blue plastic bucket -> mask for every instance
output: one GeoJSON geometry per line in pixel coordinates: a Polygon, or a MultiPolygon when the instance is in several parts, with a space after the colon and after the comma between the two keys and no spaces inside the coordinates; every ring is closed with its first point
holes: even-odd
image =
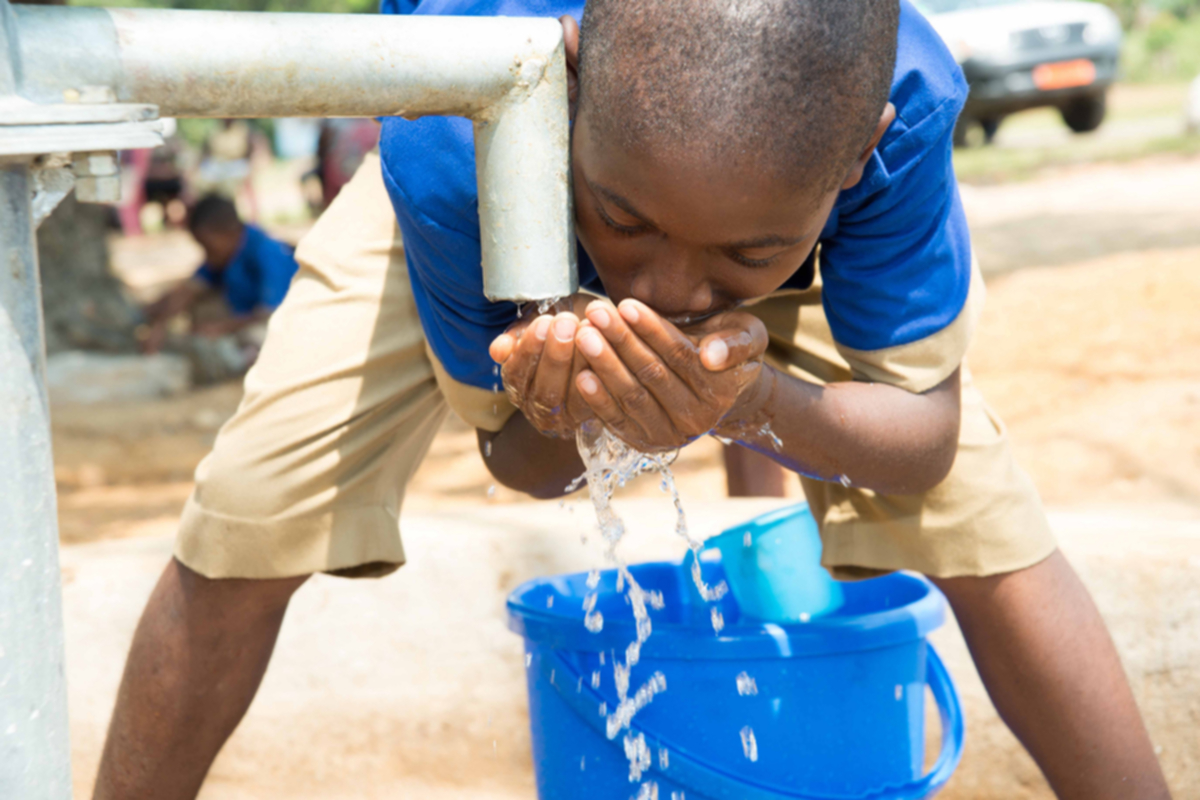
{"type": "MultiPolygon", "coordinates": [[[[775,624],[743,619],[731,594],[718,603],[727,625],[719,636],[712,631],[709,606],[702,602],[682,564],[654,563],[630,568],[642,587],[664,593],[665,609],[651,612],[654,629],[631,676],[630,693],[660,670],[668,687],[633,718],[632,733],[643,733],[653,757],[643,780],[657,782],[659,800],[681,795],[689,800],[911,800],[932,796],[950,777],[960,758],[964,731],[958,697],[946,670],[925,637],[944,620],[944,598],[923,578],[899,573],[843,586],[844,602],[837,610],[807,623],[775,624]],[[929,686],[940,710],[943,739],[936,765],[923,775],[925,686],[929,686]],[[740,732],[749,726],[758,745],[756,762],[745,755],[740,732]],[[737,675],[744,671],[756,681],[757,694],[740,694],[737,675]]],[[[632,613],[624,595],[616,591],[616,573],[602,572],[597,606],[606,620],[602,631],[593,634],[584,627],[582,602],[588,591],[584,574],[538,579],[520,586],[508,600],[509,628],[525,638],[534,763],[540,800],[622,800],[636,793],[623,748],[624,732],[611,741],[606,736],[604,711],[617,707],[611,664],[635,637],[632,613]]],[[[703,578],[711,585],[725,577],[721,564],[702,561],[703,578]]]]}
{"type": "Polygon", "coordinates": [[[806,502],[773,511],[731,528],[707,540],[706,547],[719,550],[727,581],[743,616],[773,622],[805,622],[835,610],[843,603],[841,583],[832,579],[820,565],[822,547],[817,525],[806,502]]]}

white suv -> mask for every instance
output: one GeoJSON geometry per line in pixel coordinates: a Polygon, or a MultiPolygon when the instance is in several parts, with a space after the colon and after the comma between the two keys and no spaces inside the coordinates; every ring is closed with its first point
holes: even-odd
{"type": "Polygon", "coordinates": [[[956,144],[965,144],[970,127],[980,124],[989,142],[1005,116],[1029,108],[1050,106],[1058,108],[1068,128],[1078,133],[1097,129],[1105,117],[1107,89],[1116,79],[1122,33],[1119,20],[1106,6],[1081,0],[914,0],[957,58],[971,89],[956,135],[956,144]]]}

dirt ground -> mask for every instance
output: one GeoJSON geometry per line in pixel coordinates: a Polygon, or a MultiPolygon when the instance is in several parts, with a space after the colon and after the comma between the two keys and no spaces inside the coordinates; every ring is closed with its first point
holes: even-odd
{"type": "MultiPolygon", "coordinates": [[[[1200,191],[1200,158],[1165,157],[1132,163],[1070,168],[1029,182],[962,188],[981,264],[989,278],[989,302],[969,360],[986,396],[1008,424],[1020,458],[1051,505],[1153,504],[1174,515],[1200,515],[1200,342],[1200,191]]],[[[157,534],[170,530],[189,491],[191,473],[240,399],[240,385],[229,384],[152,402],[56,407],[53,415],[62,541],[73,542],[157,534]]],[[[444,503],[507,503],[522,497],[501,487],[488,499],[491,481],[476,451],[474,434],[454,417],[443,426],[407,497],[410,510],[432,510],[444,503]]],[[[146,296],[190,269],[195,255],[181,233],[114,242],[117,266],[136,292],[146,296]]],[[[719,444],[706,439],[685,450],[676,469],[684,494],[711,498],[725,491],[719,444]]],[[[632,494],[658,491],[650,485],[630,488],[632,494]]]]}

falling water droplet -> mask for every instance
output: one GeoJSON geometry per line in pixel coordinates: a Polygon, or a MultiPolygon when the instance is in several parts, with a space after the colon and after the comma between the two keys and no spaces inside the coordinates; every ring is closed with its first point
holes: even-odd
{"type": "Polygon", "coordinates": [[[754,732],[750,726],[745,726],[739,731],[745,757],[752,762],[756,762],[758,758],[758,750],[754,732]]]}

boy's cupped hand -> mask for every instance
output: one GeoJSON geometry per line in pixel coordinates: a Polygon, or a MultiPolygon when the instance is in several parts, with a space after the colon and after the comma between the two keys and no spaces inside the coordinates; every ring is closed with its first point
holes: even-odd
{"type": "Polygon", "coordinates": [[[579,329],[590,324],[583,317],[584,308],[595,298],[590,295],[576,294],[555,304],[556,313],[528,314],[511,326],[490,344],[490,355],[500,366],[506,395],[532,425],[545,435],[571,437],[581,424],[595,416],[574,387],[575,378],[587,366],[584,357],[576,350],[575,339],[579,329]]]}
{"type": "Polygon", "coordinates": [[[591,302],[585,310],[587,324],[578,328],[575,337],[576,351],[585,358],[587,369],[577,369],[572,381],[587,408],[625,442],[645,452],[675,449],[715,429],[755,399],[762,375],[762,358],[768,339],[764,324],[751,314],[739,311],[724,312],[682,330],[639,301],[626,298],[617,308],[602,299],[591,302]]]}

